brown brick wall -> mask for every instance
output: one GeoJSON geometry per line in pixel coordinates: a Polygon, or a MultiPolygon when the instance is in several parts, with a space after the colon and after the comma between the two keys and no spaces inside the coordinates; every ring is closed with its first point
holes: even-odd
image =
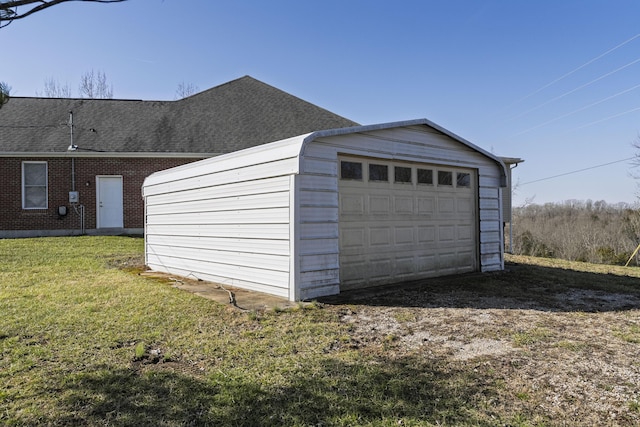
{"type": "MultiPolygon", "coordinates": [[[[0,192],[0,231],[15,230],[63,230],[79,228],[79,218],[69,203],[69,193],[72,189],[72,158],[0,158],[0,182],[3,188],[0,192]],[[48,165],[48,209],[36,210],[22,210],[22,161],[46,161],[48,165]],[[58,214],[58,206],[67,206],[68,214],[62,218],[58,214]]],[[[79,193],[79,203],[85,206],[85,229],[96,229],[96,175],[119,175],[123,177],[124,228],[142,228],[144,224],[144,206],[141,190],[144,179],[154,172],[194,161],[199,159],[167,158],[87,158],[77,157],[75,161],[75,188],[79,193]]]]}

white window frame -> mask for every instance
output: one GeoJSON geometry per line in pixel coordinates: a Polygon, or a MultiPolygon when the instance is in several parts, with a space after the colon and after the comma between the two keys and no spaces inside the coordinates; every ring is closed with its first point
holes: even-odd
{"type": "MultiPolygon", "coordinates": [[[[22,191],[22,208],[26,210],[37,210],[48,209],[48,163],[45,161],[22,161],[22,181],[21,185],[22,191]],[[45,180],[44,189],[45,193],[44,206],[26,206],[26,188],[27,188],[25,176],[25,165],[30,164],[43,164],[45,168],[45,180]]],[[[43,187],[42,185],[38,185],[38,187],[43,187]]]]}

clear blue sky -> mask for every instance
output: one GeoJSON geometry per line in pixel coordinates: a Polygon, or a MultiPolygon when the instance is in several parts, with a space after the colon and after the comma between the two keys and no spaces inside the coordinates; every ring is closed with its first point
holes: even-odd
{"type": "Polygon", "coordinates": [[[3,47],[0,80],[10,84],[14,96],[32,96],[43,92],[45,79],[52,78],[76,91],[81,75],[91,69],[104,72],[113,85],[115,98],[174,100],[179,83],[193,84],[204,90],[247,74],[364,125],[425,117],[497,155],[525,158],[513,173],[519,183],[514,199],[516,206],[531,201],[541,203],[574,199],[632,203],[638,201],[638,181],[631,175],[640,173],[627,159],[639,153],[632,145],[640,136],[640,2],[636,0],[547,0],[525,1],[490,0],[402,1],[352,0],[232,0],[132,0],[114,5],[70,2],[44,11],[0,29],[0,43],[3,47]],[[583,169],[590,170],[541,181],[534,181],[583,169]]]}

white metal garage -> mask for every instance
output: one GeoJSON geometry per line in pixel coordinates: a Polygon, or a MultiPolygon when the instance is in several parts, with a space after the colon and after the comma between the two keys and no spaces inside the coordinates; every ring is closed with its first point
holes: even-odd
{"type": "Polygon", "coordinates": [[[503,268],[501,189],[506,184],[506,169],[500,159],[427,120],[421,120],[321,131],[197,162],[151,175],[143,185],[146,212],[145,229],[145,253],[147,265],[153,269],[270,293],[297,300],[338,293],[342,290],[462,272],[499,270],[503,268]]]}

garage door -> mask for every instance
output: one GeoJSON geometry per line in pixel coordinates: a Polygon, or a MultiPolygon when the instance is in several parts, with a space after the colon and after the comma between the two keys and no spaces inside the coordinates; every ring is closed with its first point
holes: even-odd
{"type": "Polygon", "coordinates": [[[423,164],[396,162],[377,159],[340,157],[339,197],[340,281],[343,290],[456,273],[475,271],[477,267],[477,212],[476,199],[477,175],[476,170],[423,164]]]}

